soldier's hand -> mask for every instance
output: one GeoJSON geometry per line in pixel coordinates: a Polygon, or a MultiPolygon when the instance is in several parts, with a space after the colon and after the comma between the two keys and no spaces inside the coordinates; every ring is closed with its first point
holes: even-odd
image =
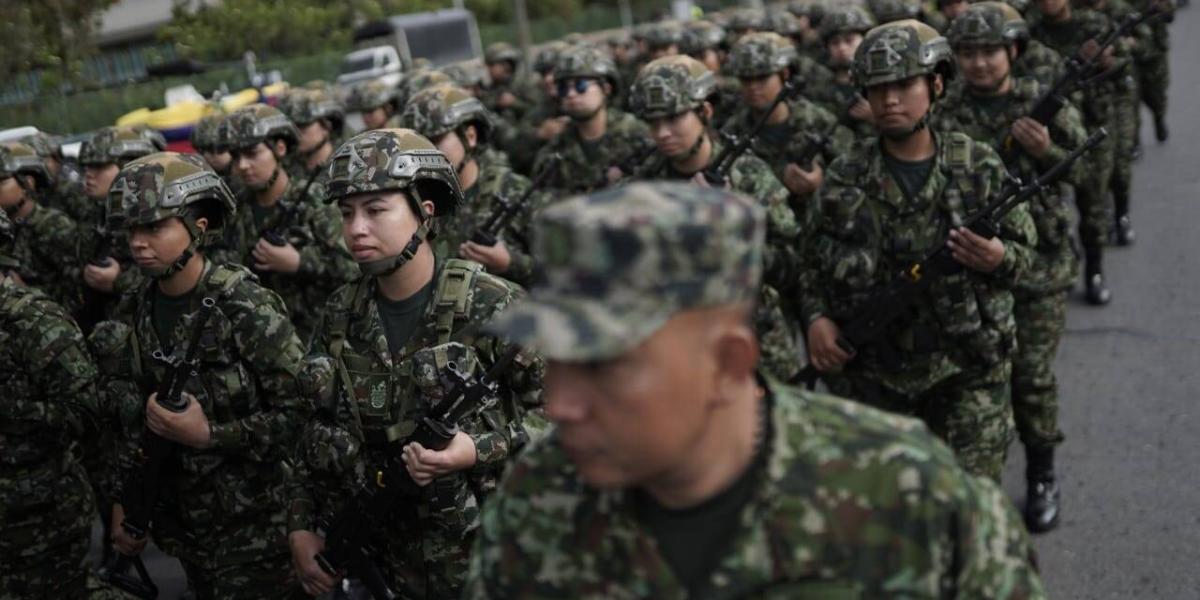
{"type": "Polygon", "coordinates": [[[461,257],[483,264],[491,273],[502,274],[508,271],[512,261],[511,254],[503,241],[497,241],[496,246],[486,246],[470,241],[466,241],[459,246],[459,253],[461,257]]]}
{"type": "Polygon", "coordinates": [[[508,108],[512,106],[516,103],[516,97],[511,92],[505,91],[499,95],[496,101],[497,106],[501,108],[508,108]]]}
{"type": "Polygon", "coordinates": [[[1005,247],[1002,241],[995,237],[987,239],[964,227],[961,227],[950,231],[950,238],[947,243],[955,260],[964,266],[973,270],[984,273],[990,273],[996,270],[1002,262],[1005,254],[1005,247]]]}
{"type": "Polygon", "coordinates": [[[605,177],[609,184],[615,184],[625,177],[625,173],[618,167],[614,166],[610,166],[605,173],[605,177]]]}
{"type": "Polygon", "coordinates": [[[566,127],[569,121],[569,117],[556,117],[545,121],[540,124],[535,133],[537,138],[544,141],[556,138],[566,127]]]}
{"type": "Polygon", "coordinates": [[[18,272],[14,271],[6,271],[4,274],[6,278],[12,281],[12,282],[20,287],[28,287],[28,285],[18,272]]]}
{"type": "Polygon", "coordinates": [[[851,359],[852,355],[846,352],[837,342],[840,335],[840,330],[836,323],[827,317],[817,317],[809,327],[807,340],[810,361],[817,370],[823,372],[835,371],[851,359]]]}
{"type": "Polygon", "coordinates": [[[473,467],[477,459],[476,447],[471,437],[464,432],[459,431],[444,450],[440,451],[429,450],[414,442],[403,447],[403,459],[409,473],[418,485],[425,486],[437,477],[473,467]]]}
{"type": "Polygon", "coordinates": [[[125,517],[122,504],[114,503],[111,512],[111,527],[110,540],[114,549],[121,554],[127,556],[136,556],[142,552],[148,542],[148,537],[138,540],[129,535],[122,526],[125,517]]]}
{"type": "Polygon", "coordinates": [[[100,266],[89,264],[84,268],[83,274],[83,278],[86,284],[90,287],[101,292],[112,293],[114,284],[121,271],[119,263],[113,259],[108,266],[100,266]]]}
{"type": "Polygon", "coordinates": [[[1012,135],[1027,153],[1038,159],[1043,158],[1051,146],[1052,142],[1048,128],[1029,117],[1021,117],[1014,122],[1012,129],[1012,135]]]}
{"type": "Polygon", "coordinates": [[[848,113],[854,119],[868,123],[874,124],[874,116],[872,110],[868,101],[860,97],[857,102],[850,106],[848,113]]]}
{"type": "Polygon", "coordinates": [[[338,582],[323,570],[315,559],[316,555],[324,550],[325,544],[324,538],[314,532],[303,530],[299,530],[288,533],[288,540],[291,553],[293,569],[305,592],[311,596],[315,596],[331,592],[338,582]]]}
{"type": "Polygon", "coordinates": [[[200,405],[193,396],[185,392],[183,396],[187,402],[184,412],[176,413],[160,405],[156,400],[157,393],[151,394],[146,404],[146,424],[153,432],[162,437],[193,448],[201,449],[208,448],[211,444],[211,431],[208,420],[200,405]]]}
{"type": "Polygon", "coordinates": [[[282,273],[294,273],[299,270],[300,262],[300,256],[296,248],[289,243],[282,246],[276,246],[263,239],[259,239],[252,252],[256,270],[263,271],[270,271],[282,273]]]}
{"type": "Polygon", "coordinates": [[[785,168],[783,176],[783,183],[788,190],[797,196],[805,197],[810,195],[819,189],[823,182],[823,169],[819,163],[814,162],[812,170],[806,170],[794,163],[788,164],[785,168]]]}

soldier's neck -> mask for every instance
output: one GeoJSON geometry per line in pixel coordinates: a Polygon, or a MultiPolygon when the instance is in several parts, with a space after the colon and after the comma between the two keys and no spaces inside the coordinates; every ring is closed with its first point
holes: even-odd
{"type": "Polygon", "coordinates": [[[334,151],[332,145],[328,140],[315,150],[308,156],[305,167],[307,171],[311,171],[327,161],[334,151]]]}
{"type": "Polygon", "coordinates": [[[968,84],[968,89],[971,94],[978,97],[996,97],[1008,95],[1013,91],[1013,81],[1011,75],[1006,75],[1000,84],[994,88],[984,88],[972,86],[968,84]]]}
{"type": "Polygon", "coordinates": [[[607,122],[607,107],[602,107],[586,121],[576,122],[576,127],[579,134],[580,138],[586,141],[593,141],[599,139],[605,135],[607,122]]]}
{"type": "Polygon", "coordinates": [[[790,108],[787,102],[782,102],[773,109],[767,120],[767,125],[778,125],[786,122],[790,115],[790,108]]]}
{"type": "Polygon", "coordinates": [[[205,266],[205,257],[198,253],[192,256],[184,267],[178,272],[168,277],[157,280],[158,290],[163,294],[174,297],[182,296],[194,290],[198,285],[205,266]]]}
{"type": "Polygon", "coordinates": [[[902,139],[897,139],[886,137],[882,138],[884,151],[893,158],[906,162],[917,162],[926,160],[932,157],[936,151],[936,146],[931,131],[927,125],[902,139]]]}
{"type": "Polygon", "coordinates": [[[459,172],[458,176],[460,187],[464,192],[472,188],[477,182],[479,174],[479,166],[477,161],[472,158],[466,159],[459,172]]]}
{"type": "Polygon", "coordinates": [[[708,167],[712,158],[713,150],[711,140],[707,134],[702,134],[703,136],[700,146],[697,151],[680,162],[671,161],[672,168],[677,172],[689,175],[694,174],[708,167]]]}
{"type": "Polygon", "coordinates": [[[425,287],[433,279],[435,260],[428,241],[421,244],[413,258],[399,269],[378,279],[378,290],[388,301],[399,301],[411,297],[425,287]]]}
{"type": "Polygon", "coordinates": [[[274,183],[269,187],[255,194],[255,202],[262,207],[271,207],[278,203],[286,191],[289,181],[289,177],[285,169],[280,166],[278,175],[274,183]]]}
{"type": "Polygon", "coordinates": [[[37,203],[27,198],[17,205],[17,209],[9,217],[14,220],[28,218],[34,211],[36,204],[37,203]]]}

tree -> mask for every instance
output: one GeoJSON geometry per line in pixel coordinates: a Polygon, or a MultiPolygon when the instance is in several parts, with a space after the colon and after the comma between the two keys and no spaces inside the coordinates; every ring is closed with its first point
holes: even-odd
{"type": "Polygon", "coordinates": [[[5,41],[5,51],[0,54],[0,69],[10,75],[40,68],[51,69],[67,81],[76,81],[82,70],[83,59],[93,51],[92,37],[99,26],[101,12],[117,0],[6,0],[4,17],[0,22],[0,35],[5,41]]]}

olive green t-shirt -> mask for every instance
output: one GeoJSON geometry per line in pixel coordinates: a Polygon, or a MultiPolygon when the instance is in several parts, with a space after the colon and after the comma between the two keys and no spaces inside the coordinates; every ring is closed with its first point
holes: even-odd
{"type": "Polygon", "coordinates": [[[376,294],[376,301],[379,315],[388,345],[389,352],[396,354],[403,350],[404,346],[412,337],[420,323],[422,313],[433,289],[433,280],[410,297],[394,301],[387,299],[381,294],[376,294]]]}
{"type": "Polygon", "coordinates": [[[934,162],[934,157],[919,161],[911,162],[895,158],[883,152],[884,163],[889,173],[907,198],[913,198],[920,193],[931,174],[934,162]]]}

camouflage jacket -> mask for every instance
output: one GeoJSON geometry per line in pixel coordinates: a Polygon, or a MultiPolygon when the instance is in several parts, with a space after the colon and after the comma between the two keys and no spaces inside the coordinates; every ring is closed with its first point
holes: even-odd
{"type": "MultiPolygon", "coordinates": [[[[915,197],[907,197],[885,164],[880,140],[863,141],[829,167],[820,195],[821,217],[810,265],[816,270],[807,278],[814,283],[800,300],[806,324],[822,314],[840,323],[852,319],[863,302],[882,289],[907,266],[946,242],[950,226],[960,223],[994,199],[1003,186],[1006,171],[995,151],[959,132],[935,134],[936,149],[928,181],[915,197]]],[[[979,366],[1006,363],[1016,342],[1011,288],[1028,272],[1034,256],[1036,230],[1027,208],[1022,204],[1009,213],[1001,223],[1000,235],[1005,245],[1004,259],[996,271],[988,275],[968,270],[936,280],[911,308],[909,315],[893,323],[878,343],[862,349],[846,367],[846,371],[877,380],[903,394],[917,395],[956,374],[979,366]]]]}
{"type": "Polygon", "coordinates": [[[97,450],[95,442],[97,403],[95,382],[98,374],[80,333],[64,310],[42,293],[5,280],[0,282],[0,385],[5,399],[0,404],[0,525],[0,558],[9,570],[22,567],[25,559],[33,560],[87,536],[96,510],[92,493],[78,456],[97,450]]]}
{"type": "MultiPolygon", "coordinates": [[[[855,136],[849,129],[841,125],[833,113],[806,99],[800,98],[788,103],[789,115],[782,127],[788,132],[788,139],[784,144],[760,134],[752,143],[752,151],[769,165],[778,179],[782,181],[785,168],[804,154],[816,151],[815,159],[823,163],[831,162],[832,158],[842,154],[853,144],[855,136]],[[823,153],[809,138],[810,134],[823,137],[829,142],[829,151],[823,153]]],[[[748,135],[760,117],[747,107],[742,107],[725,122],[723,133],[738,136],[748,135]]],[[[810,165],[800,165],[806,169],[810,165]]]]}
{"type": "Polygon", "coordinates": [[[153,323],[153,305],[157,291],[153,281],[123,299],[118,314],[122,321],[102,323],[92,335],[93,347],[115,367],[105,371],[101,384],[106,393],[118,396],[107,400],[125,430],[119,485],[137,468],[145,402],[166,373],[166,366],[152,357],[156,350],[175,357],[187,350],[197,309],[206,296],[216,300],[216,309],[200,335],[198,375],[187,382],[184,389],[196,398],[210,423],[213,444],[208,449],[177,447],[178,461],[162,492],[166,512],[160,515],[166,524],[155,532],[155,541],[166,553],[208,568],[263,560],[266,548],[276,552],[285,547],[281,462],[294,446],[299,431],[311,412],[311,405],[299,398],[296,377],[304,351],[278,294],[261,286],[247,268],[207,260],[199,284],[190,295],[193,311],[179,319],[167,340],[159,339],[153,323]]]}
{"type": "Polygon", "coordinates": [[[539,92],[521,120],[496,119],[494,134],[495,141],[493,145],[507,156],[518,173],[528,175],[533,173],[533,167],[537,152],[544,142],[536,136],[536,131],[546,120],[562,116],[559,104],[555,98],[547,97],[539,92]]]}
{"type": "MultiPolygon", "coordinates": [[[[1073,249],[1070,236],[1073,208],[1064,192],[1065,185],[1058,185],[1030,201],[1028,207],[1037,230],[1036,256],[1025,276],[1018,281],[1013,290],[1031,293],[1059,292],[1070,288],[1078,273],[1078,261],[1073,249]]],[[[978,142],[990,145],[1000,153],[1016,119],[1029,114],[1045,90],[1037,79],[1016,79],[1009,101],[999,113],[985,111],[968,91],[956,90],[938,103],[940,107],[934,119],[934,126],[943,131],[957,131],[968,135],[978,142]]],[[[1008,171],[1029,182],[1062,160],[1070,151],[1083,145],[1088,136],[1077,108],[1067,104],[1058,114],[1050,129],[1052,144],[1046,155],[1040,159],[1035,159],[1019,150],[1013,153],[1013,160],[1007,165],[1008,171]]],[[[1083,183],[1087,175],[1086,162],[1079,160],[1063,183],[1069,185],[1083,183]]]]}
{"type": "Polygon", "coordinates": [[[93,201],[86,196],[80,183],[64,177],[56,179],[55,186],[43,197],[42,204],[46,206],[55,208],[65,213],[76,222],[82,222],[90,216],[93,201]]]}
{"type": "Polygon", "coordinates": [[[562,133],[540,149],[534,163],[533,173],[540,173],[552,155],[559,154],[561,158],[548,181],[547,188],[566,195],[585,193],[608,186],[606,175],[609,168],[634,157],[643,156],[649,152],[651,143],[646,125],[631,115],[620,111],[610,106],[607,110],[606,133],[599,139],[586,142],[581,139],[575,124],[570,122],[562,133]]]}
{"type": "MultiPolygon", "coordinates": [[[[476,158],[479,169],[477,180],[471,188],[464,190],[464,202],[452,218],[438,220],[438,235],[434,242],[436,255],[446,257],[457,256],[459,245],[468,240],[501,208],[501,201],[514,204],[531,188],[531,182],[508,167],[502,154],[492,150],[485,150],[476,158]]],[[[548,201],[536,192],[502,228],[497,238],[504,242],[509,251],[512,261],[507,272],[497,274],[519,285],[526,285],[532,277],[532,259],[530,255],[530,238],[532,231],[532,217],[536,209],[548,201]]]]}
{"type": "MultiPolygon", "coordinates": [[[[771,384],[771,421],[753,497],[741,511],[739,527],[709,579],[706,598],[951,598],[1038,599],[1046,597],[1033,563],[1031,545],[1018,516],[1001,490],[989,481],[965,474],[948,448],[934,438],[922,423],[840,399],[771,384]]],[[[689,596],[659,550],[653,535],[638,522],[629,491],[592,489],[581,480],[553,434],[523,452],[496,495],[486,504],[464,599],[513,598],[646,598],[682,600],[689,596]]]]}
{"type": "Polygon", "coordinates": [[[1026,43],[1025,49],[1013,64],[1012,73],[1015,78],[1024,77],[1033,77],[1044,87],[1052,87],[1065,73],[1065,60],[1063,56],[1053,49],[1034,39],[1030,39],[1026,43]]]}
{"type": "Polygon", "coordinates": [[[257,222],[252,205],[255,201],[252,191],[246,190],[239,198],[239,211],[225,233],[223,248],[212,253],[213,260],[254,267],[253,249],[267,231],[283,229],[287,240],[300,253],[300,266],[296,273],[258,272],[262,285],[278,293],[284,300],[288,314],[302,339],[306,340],[315,328],[323,302],[336,288],[358,276],[358,268],[347,249],[342,235],[340,214],[336,207],[323,202],[323,186],[319,180],[306,190],[297,180],[290,180],[285,193],[262,223],[257,222]]]}
{"type": "Polygon", "coordinates": [[[19,274],[27,284],[40,289],[70,312],[76,309],[81,303],[82,272],[75,249],[79,241],[78,226],[70,217],[56,209],[35,204],[26,218],[14,219],[15,231],[14,257],[20,262],[19,274]]]}
{"type": "MultiPolygon", "coordinates": [[[[1114,24],[1104,13],[1075,7],[1072,11],[1072,18],[1064,23],[1052,23],[1043,18],[1031,24],[1031,36],[1065,57],[1075,56],[1086,40],[1102,38],[1114,24]]],[[[1075,100],[1082,110],[1086,125],[1092,127],[1106,124],[1113,117],[1114,103],[1119,95],[1127,92],[1133,83],[1130,77],[1123,75],[1107,78],[1075,94],[1075,100]]],[[[1116,64],[1114,68],[1130,62],[1129,46],[1120,41],[1114,44],[1116,64]]]]}
{"type": "MultiPolygon", "coordinates": [[[[876,129],[872,123],[854,118],[849,114],[849,109],[859,101],[863,99],[860,88],[852,83],[842,83],[835,79],[829,85],[810,94],[810,98],[827,111],[835,116],[841,125],[851,130],[855,137],[872,137],[876,135],[876,129]]],[[[847,145],[843,150],[849,149],[847,145]]]]}
{"type": "MultiPolygon", "coordinates": [[[[376,301],[377,280],[368,277],[342,287],[330,297],[310,349],[309,365],[316,373],[306,377],[306,392],[317,400],[317,413],[303,429],[288,484],[289,530],[315,530],[319,519],[333,517],[386,461],[394,442],[408,436],[447,389],[443,370],[451,360],[470,377],[477,377],[511,346],[479,331],[483,324],[520,295],[520,287],[488,274],[476,263],[451,258],[435,267],[433,291],[423,312],[422,321],[401,352],[391,355],[376,301]]],[[[393,557],[402,554],[398,546],[438,538],[457,540],[477,526],[478,508],[485,494],[494,488],[505,463],[528,441],[522,421],[526,408],[537,403],[541,382],[541,362],[522,354],[498,381],[498,393],[488,405],[459,424],[476,445],[477,463],[472,469],[440,478],[430,485],[411,513],[408,506],[399,510],[396,518],[383,525],[381,544],[393,557]]]]}

